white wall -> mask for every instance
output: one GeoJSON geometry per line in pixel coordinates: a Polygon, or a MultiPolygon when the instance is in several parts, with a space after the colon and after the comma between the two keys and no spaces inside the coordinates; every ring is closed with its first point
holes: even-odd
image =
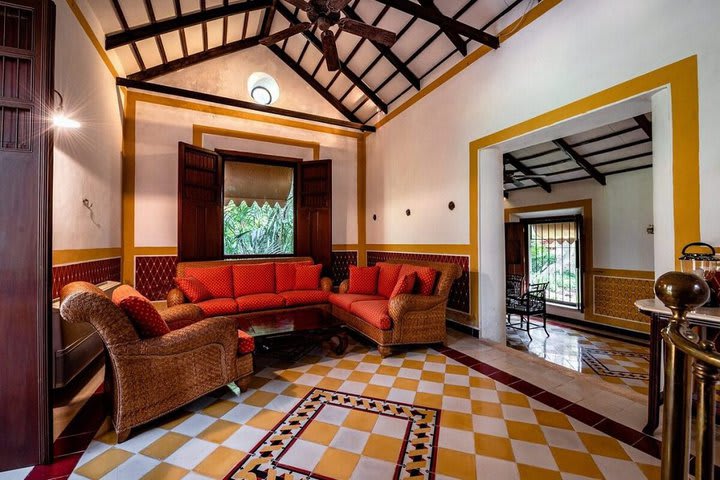
{"type": "Polygon", "coordinates": [[[109,71],[64,0],[60,0],[56,2],[57,10],[55,66],[55,88],[63,95],[65,112],[82,123],[82,128],[75,130],[55,129],[53,195],[53,250],[120,247],[121,204],[121,164],[122,130],[121,108],[113,75],[109,71]],[[91,221],[89,212],[81,203],[85,197],[91,202],[98,227],[91,221]]]}
{"type": "MultiPolygon", "coordinates": [[[[136,140],[135,245],[139,247],[171,247],[177,245],[177,157],[178,141],[192,143],[192,128],[194,124],[320,143],[320,158],[333,160],[333,244],[357,244],[357,213],[356,184],[357,142],[355,138],[217,115],[168,106],[162,106],[138,102],[136,114],[136,140]]],[[[249,141],[231,138],[221,140],[214,136],[208,136],[208,147],[219,147],[285,156],[301,156],[312,159],[312,152],[295,147],[249,141]]]]}
{"type": "Polygon", "coordinates": [[[702,241],[720,245],[720,224],[717,220],[715,187],[720,181],[720,136],[716,133],[720,120],[720,51],[718,47],[715,20],[720,17],[720,2],[657,0],[634,2],[607,0],[599,2],[565,0],[514,36],[499,49],[485,56],[388,123],[368,139],[368,213],[378,211],[378,222],[368,222],[368,241],[372,243],[468,243],[468,145],[471,141],[692,55],[698,55],[700,142],[701,214],[702,241]],[[449,214],[445,206],[451,198],[459,207],[449,214]],[[401,215],[405,208],[413,208],[413,215],[405,219],[401,215]]]}
{"type": "Polygon", "coordinates": [[[565,184],[554,185],[551,195],[539,188],[528,189],[511,193],[505,203],[505,208],[512,208],[585,199],[592,199],[593,243],[593,268],[653,271],[654,267],[653,246],[654,236],[646,233],[646,228],[653,223],[653,208],[652,169],[646,169],[607,177],[607,185],[603,186],[592,180],[586,180],[565,184]]]}

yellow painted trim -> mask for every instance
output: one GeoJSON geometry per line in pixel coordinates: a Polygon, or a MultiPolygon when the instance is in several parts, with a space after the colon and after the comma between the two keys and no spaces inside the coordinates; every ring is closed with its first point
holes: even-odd
{"type": "Polygon", "coordinates": [[[52,250],[52,264],[55,265],[86,262],[109,258],[115,258],[121,256],[121,248],[117,247],[110,248],[79,249],[59,250],[52,250]]]}
{"type": "Polygon", "coordinates": [[[649,280],[655,280],[655,271],[635,270],[613,269],[605,269],[597,268],[592,271],[593,276],[599,276],[616,277],[640,279],[649,280]]]}
{"type": "Polygon", "coordinates": [[[359,251],[359,245],[357,244],[333,244],[332,247],[333,251],[359,251]]]}
{"type": "MultiPolygon", "coordinates": [[[[493,50],[486,46],[481,46],[465,57],[443,74],[416,93],[402,104],[392,110],[375,124],[376,129],[380,128],[451,79],[475,62],[493,50]]],[[[502,44],[527,26],[539,18],[548,11],[560,3],[563,0],[544,0],[535,7],[530,10],[524,17],[517,20],[502,30],[498,36],[502,44]]]]}
{"type": "Polygon", "coordinates": [[[164,256],[177,255],[177,247],[134,247],[133,252],[133,256],[164,256]]]}
{"type": "Polygon", "coordinates": [[[134,232],[135,214],[135,168],[136,118],[136,101],[135,92],[129,91],[127,97],[123,127],[122,177],[122,203],[121,207],[122,217],[121,235],[122,239],[122,282],[127,284],[134,285],[134,274],[135,236],[134,232]]]}
{"type": "Polygon", "coordinates": [[[434,254],[457,255],[470,255],[470,250],[469,245],[455,244],[367,244],[367,251],[396,252],[421,253],[434,254]]]}
{"type": "Polygon", "coordinates": [[[366,136],[362,136],[357,139],[357,155],[356,168],[357,184],[356,188],[357,216],[358,254],[358,266],[367,266],[367,258],[366,253],[367,249],[366,240],[366,184],[367,174],[366,169],[367,165],[366,150],[366,136]]]}
{"type": "Polygon", "coordinates": [[[650,325],[645,323],[611,317],[607,317],[598,315],[594,315],[591,317],[586,317],[586,321],[597,324],[600,326],[607,325],[611,326],[644,333],[650,333],[650,325]]]}
{"type": "Polygon", "coordinates": [[[348,130],[295,120],[277,116],[268,115],[202,103],[170,97],[132,91],[136,101],[158,105],[197,111],[205,113],[249,120],[318,132],[354,138],[359,138],[363,137],[363,132],[359,132],[348,130]]]}
{"type": "Polygon", "coordinates": [[[203,125],[193,124],[193,145],[203,147],[203,135],[211,135],[228,137],[246,139],[255,141],[287,145],[310,149],[313,153],[313,160],[320,160],[320,143],[300,140],[284,137],[267,135],[244,131],[221,128],[203,125]]]}
{"type": "Polygon", "coordinates": [[[105,64],[111,75],[115,78],[120,76],[117,70],[107,54],[104,48],[96,36],[85,16],[75,0],[67,0],[67,4],[75,16],[87,36],[105,64]]]}

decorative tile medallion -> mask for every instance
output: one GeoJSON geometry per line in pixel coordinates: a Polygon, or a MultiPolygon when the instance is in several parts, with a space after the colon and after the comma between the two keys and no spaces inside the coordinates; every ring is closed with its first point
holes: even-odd
{"type": "Polygon", "coordinates": [[[590,349],[582,348],[582,360],[597,374],[603,376],[624,378],[642,380],[649,380],[648,367],[649,369],[649,353],[625,351],[590,349]]]}
{"type": "MultiPolygon", "coordinates": [[[[437,447],[440,411],[435,409],[318,388],[315,388],[288,413],[280,424],[267,434],[245,457],[229,476],[233,479],[268,478],[287,479],[326,479],[331,477],[293,464],[294,455],[288,454],[296,442],[303,439],[303,435],[315,419],[322,418],[323,409],[337,407],[398,420],[405,428],[396,463],[393,479],[428,479],[433,477],[437,447]]],[[[366,447],[368,440],[373,438],[368,435],[363,436],[363,423],[361,419],[356,425],[345,423],[344,431],[340,434],[340,429],[329,430],[329,434],[333,437],[330,444],[343,433],[357,443],[360,438],[366,438],[366,445],[358,445],[358,448],[366,447]],[[357,432],[354,437],[352,431],[357,432]]]]}

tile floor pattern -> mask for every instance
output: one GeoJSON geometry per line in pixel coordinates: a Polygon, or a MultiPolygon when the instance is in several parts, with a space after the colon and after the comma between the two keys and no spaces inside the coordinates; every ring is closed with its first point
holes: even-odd
{"type": "Polygon", "coordinates": [[[601,336],[554,322],[548,322],[547,329],[551,336],[546,337],[542,329],[532,332],[533,337],[531,341],[525,332],[507,328],[507,345],[517,350],[525,351],[556,364],[572,370],[597,376],[607,382],[624,386],[644,395],[648,394],[649,347],[612,338],[601,336]]]}
{"type": "MultiPolygon", "coordinates": [[[[660,461],[462,364],[428,347],[382,359],[374,349],[351,343],[351,349],[341,358],[319,355],[306,357],[301,364],[268,366],[257,373],[247,393],[227,389],[200,399],[179,413],[137,434],[118,446],[113,432],[102,429],[82,456],[70,479],[193,479],[222,478],[247,464],[248,458],[264,447],[283,453],[282,464],[310,473],[309,478],[355,479],[434,478],[438,480],[486,478],[509,479],[575,479],[592,478],[627,479],[658,478],[660,461]],[[431,463],[429,468],[410,469],[411,460],[403,453],[412,448],[404,444],[408,420],[378,414],[379,409],[398,404],[414,405],[415,409],[439,409],[439,421],[433,420],[437,429],[437,449],[431,441],[423,444],[429,447],[419,454],[431,463]],[[344,401],[328,402],[316,409],[293,441],[264,441],[297,413],[314,391],[333,396],[332,392],[345,392],[344,401]],[[356,405],[368,405],[378,399],[386,401],[374,411],[368,408],[347,408],[347,397],[353,397],[356,405]]],[[[237,475],[233,478],[265,478],[237,475]]],[[[284,479],[306,478],[296,475],[284,479]]]]}

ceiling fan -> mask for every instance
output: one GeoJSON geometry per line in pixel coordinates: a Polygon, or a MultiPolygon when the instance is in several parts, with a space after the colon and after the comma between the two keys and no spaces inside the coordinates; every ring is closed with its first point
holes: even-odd
{"type": "Polygon", "coordinates": [[[505,172],[504,175],[504,184],[512,184],[518,187],[523,187],[524,185],[521,180],[539,179],[543,179],[547,177],[546,175],[527,175],[516,171],[511,173],[505,172]]]}
{"type": "Polygon", "coordinates": [[[284,0],[306,13],[311,22],[304,22],[293,25],[286,29],[261,39],[259,43],[269,46],[284,40],[296,34],[304,32],[315,26],[321,30],[323,52],[328,70],[335,71],[339,69],[340,65],[335,39],[335,35],[329,28],[336,25],[343,31],[362,37],[389,47],[393,45],[397,39],[396,34],[392,32],[358,21],[345,17],[341,18],[340,11],[348,5],[351,0],[311,0],[307,1],[301,0],[284,0]]]}

